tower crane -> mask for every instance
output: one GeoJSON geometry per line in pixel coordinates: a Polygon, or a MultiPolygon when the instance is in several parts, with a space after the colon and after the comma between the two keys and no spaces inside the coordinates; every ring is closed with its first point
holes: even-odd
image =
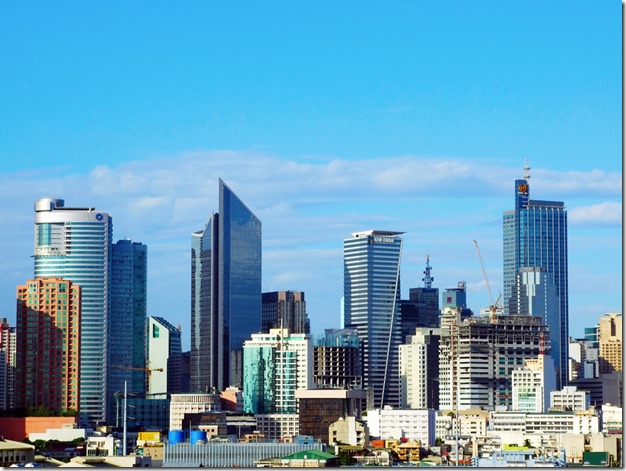
{"type": "Polygon", "coordinates": [[[498,304],[501,298],[501,292],[500,294],[495,302],[494,302],[491,290],[486,271],[484,265],[480,250],[478,244],[476,240],[473,240],[480,263],[483,275],[487,288],[491,304],[489,307],[490,314],[490,318],[491,322],[494,322],[496,317],[496,313],[498,309],[498,304]]]}

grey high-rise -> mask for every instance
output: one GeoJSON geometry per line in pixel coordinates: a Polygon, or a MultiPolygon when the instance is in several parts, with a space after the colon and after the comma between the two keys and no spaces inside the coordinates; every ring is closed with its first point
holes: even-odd
{"type": "Polygon", "coordinates": [[[400,264],[402,244],[401,232],[371,230],[354,233],[352,237],[344,240],[344,315],[346,328],[356,328],[362,347],[363,373],[364,387],[374,389],[374,406],[379,408],[385,405],[398,406],[400,401],[400,390],[398,360],[399,348],[401,341],[400,302],[400,264]]]}
{"type": "Polygon", "coordinates": [[[192,234],[191,269],[191,352],[190,379],[192,392],[221,391],[230,386],[242,386],[243,344],[254,333],[261,332],[261,222],[220,178],[219,183],[219,213],[213,213],[203,230],[192,234]]]}
{"type": "Polygon", "coordinates": [[[504,212],[503,219],[503,278],[504,290],[503,297],[505,314],[509,314],[509,306],[517,274],[521,268],[544,268],[555,287],[558,298],[558,325],[550,325],[550,329],[558,332],[559,344],[551,347],[560,349],[560,360],[555,362],[558,378],[557,387],[561,387],[567,379],[569,325],[568,318],[568,284],[567,213],[563,202],[534,200],[530,200],[529,175],[530,168],[526,164],[525,177],[515,181],[515,209],[504,212]]]}

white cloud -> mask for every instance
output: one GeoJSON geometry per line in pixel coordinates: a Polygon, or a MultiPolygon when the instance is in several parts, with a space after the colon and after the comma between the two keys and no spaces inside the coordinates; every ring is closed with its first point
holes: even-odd
{"type": "Polygon", "coordinates": [[[600,204],[571,208],[568,211],[568,221],[573,224],[588,225],[601,224],[618,225],[622,225],[622,204],[617,202],[605,202],[600,204]]]}

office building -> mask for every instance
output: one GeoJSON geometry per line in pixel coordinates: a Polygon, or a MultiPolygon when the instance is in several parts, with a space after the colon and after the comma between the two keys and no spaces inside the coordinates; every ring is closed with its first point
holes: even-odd
{"type": "Polygon", "coordinates": [[[590,341],[586,339],[574,339],[570,338],[568,352],[569,350],[569,365],[568,369],[570,382],[578,379],[589,378],[595,378],[599,376],[599,343],[596,341],[590,341]]]}
{"type": "Polygon", "coordinates": [[[181,393],[181,372],[182,366],[181,361],[182,349],[180,328],[176,328],[162,317],[150,316],[147,320],[147,329],[146,333],[147,343],[147,359],[149,367],[152,371],[149,378],[148,389],[148,395],[168,393],[181,393]]]}
{"type": "Polygon", "coordinates": [[[601,317],[598,330],[599,358],[600,374],[609,374],[618,372],[622,372],[622,359],[623,355],[622,344],[622,313],[610,313],[601,317]]]}
{"type": "Polygon", "coordinates": [[[192,274],[191,285],[192,310],[191,317],[191,348],[190,379],[192,391],[224,390],[228,386],[242,386],[243,344],[254,333],[261,332],[261,223],[258,219],[224,182],[219,179],[219,213],[213,213],[203,230],[192,234],[191,269],[192,274]]]}
{"type": "Polygon", "coordinates": [[[16,357],[16,331],[15,326],[10,326],[6,318],[0,318],[0,410],[5,410],[15,408],[15,379],[16,357]]]}
{"type": "Polygon", "coordinates": [[[399,346],[399,355],[401,390],[401,407],[415,409],[439,409],[439,343],[440,333],[438,328],[416,328],[413,335],[407,337],[407,342],[399,346]]]}
{"type": "Polygon", "coordinates": [[[526,360],[536,358],[541,354],[549,354],[549,342],[542,318],[528,315],[524,316],[499,315],[493,316],[474,316],[461,320],[460,309],[444,308],[441,318],[439,360],[440,408],[448,410],[462,410],[476,408],[491,410],[503,407],[511,409],[512,405],[512,374],[515,368],[525,365],[526,360]]]}
{"type": "Polygon", "coordinates": [[[550,392],[550,408],[562,411],[587,411],[590,407],[590,391],[578,390],[576,386],[566,386],[560,390],[554,390],[550,392]]]}
{"type": "Polygon", "coordinates": [[[362,388],[362,373],[360,351],[360,343],[356,329],[326,329],[324,336],[317,340],[313,350],[313,381],[317,388],[362,388]]]}
{"type": "Polygon", "coordinates": [[[435,445],[435,439],[436,411],[431,409],[415,410],[417,409],[397,409],[385,408],[368,411],[367,415],[364,419],[368,426],[371,437],[375,437],[379,439],[393,439],[398,440],[402,438],[421,442],[422,446],[426,447],[435,445]]]}
{"type": "Polygon", "coordinates": [[[303,333],[308,335],[310,332],[310,322],[306,312],[306,305],[304,293],[297,291],[275,291],[271,292],[262,293],[262,332],[267,333],[272,329],[278,329],[282,328],[287,329],[292,333],[303,333]]]}
{"type": "Polygon", "coordinates": [[[426,327],[435,328],[439,327],[439,292],[438,288],[433,288],[431,283],[435,280],[431,275],[431,268],[429,258],[427,256],[426,266],[422,280],[424,283],[424,287],[409,288],[409,300],[401,300],[402,343],[407,343],[407,337],[414,334],[416,328],[426,327]]]}
{"type": "Polygon", "coordinates": [[[250,339],[244,343],[244,375],[243,396],[244,412],[256,414],[294,414],[298,413],[295,391],[299,389],[308,389],[312,384],[312,344],[310,338],[304,334],[292,334],[286,329],[273,329],[268,333],[253,334],[250,339]]]}
{"type": "Polygon", "coordinates": [[[509,315],[531,315],[541,317],[544,323],[548,327],[552,358],[555,366],[559,365],[562,358],[561,351],[561,335],[559,309],[559,298],[551,277],[545,268],[531,267],[522,267],[515,275],[515,282],[511,289],[512,293],[509,302],[509,315]]]}
{"type": "Polygon", "coordinates": [[[43,407],[58,412],[62,412],[70,410],[79,411],[79,380],[81,368],[80,359],[81,317],[81,288],[70,281],[59,278],[41,278],[17,287],[17,318],[16,373],[15,397],[16,407],[43,407]]]}
{"type": "Polygon", "coordinates": [[[147,308],[147,246],[141,243],[123,239],[112,245],[110,289],[110,302],[109,327],[111,334],[108,341],[109,365],[107,371],[109,396],[108,423],[113,423],[116,411],[113,406],[115,399],[115,393],[123,392],[126,386],[127,392],[145,394],[147,385],[146,358],[146,341],[145,328],[147,308]]]}
{"type": "Polygon", "coordinates": [[[169,415],[170,419],[169,426],[169,430],[172,431],[188,429],[189,424],[184,422],[184,418],[186,414],[192,414],[217,411],[215,412],[221,412],[221,402],[219,394],[203,393],[193,393],[189,394],[172,394],[170,397],[170,408],[169,415]]]}
{"type": "Polygon", "coordinates": [[[363,376],[364,387],[373,390],[375,408],[384,405],[399,406],[400,394],[398,359],[398,347],[401,341],[400,298],[400,265],[402,246],[401,232],[371,230],[353,233],[352,237],[344,240],[344,319],[346,328],[356,328],[362,346],[363,376]]]}
{"type": "Polygon", "coordinates": [[[112,239],[112,217],[92,207],[66,207],[62,199],[52,198],[42,198],[35,203],[34,279],[60,277],[80,286],[82,302],[81,308],[80,365],[80,422],[93,425],[106,422],[107,394],[106,372],[108,368],[108,340],[109,330],[111,251],[112,239]]]}
{"type": "Polygon", "coordinates": [[[340,418],[354,417],[360,421],[362,417],[362,412],[365,408],[367,397],[366,391],[359,389],[314,389],[295,391],[298,402],[299,414],[299,435],[313,436],[315,440],[320,440],[324,443],[329,443],[329,426],[340,418]]]}
{"type": "Polygon", "coordinates": [[[523,412],[548,412],[550,401],[550,394],[556,387],[554,363],[552,357],[541,354],[535,359],[525,359],[525,367],[519,367],[512,371],[512,410],[523,412]]]}
{"type": "Polygon", "coordinates": [[[515,180],[515,209],[503,212],[503,287],[504,313],[509,314],[510,303],[517,274],[521,268],[529,268],[533,267],[545,269],[556,289],[559,309],[558,313],[559,324],[550,326],[554,336],[558,330],[559,344],[551,346],[560,352],[559,361],[554,361],[557,372],[557,386],[561,387],[567,379],[569,325],[567,245],[567,213],[563,202],[534,200],[530,199],[529,173],[530,169],[526,163],[524,178],[515,180]]]}
{"type": "MultiPolygon", "coordinates": [[[[465,319],[471,317],[473,314],[472,310],[467,307],[467,302],[466,281],[459,281],[456,288],[448,288],[443,291],[442,296],[442,310],[449,309],[458,310],[461,315],[461,319],[465,319]]],[[[439,326],[441,321],[439,320],[439,326]]]]}

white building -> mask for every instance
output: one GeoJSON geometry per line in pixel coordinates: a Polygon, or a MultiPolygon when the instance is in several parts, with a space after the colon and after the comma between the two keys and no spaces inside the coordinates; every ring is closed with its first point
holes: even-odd
{"type": "Polygon", "coordinates": [[[415,441],[420,441],[424,446],[429,445],[435,445],[435,433],[436,411],[429,409],[420,410],[412,409],[399,409],[385,408],[371,410],[367,412],[367,416],[362,418],[367,422],[369,430],[370,436],[382,439],[396,439],[405,438],[415,441]]]}
{"type": "Polygon", "coordinates": [[[180,377],[181,373],[180,369],[181,343],[181,332],[166,320],[160,317],[151,317],[147,317],[147,329],[146,336],[148,364],[153,373],[149,375],[148,394],[160,394],[168,392],[176,392],[180,391],[180,377]],[[179,358],[178,364],[174,361],[167,360],[179,358]]]}
{"type": "Polygon", "coordinates": [[[193,393],[189,394],[172,394],[170,402],[170,420],[169,431],[179,430],[183,430],[187,424],[183,424],[184,415],[187,413],[198,413],[216,411],[221,411],[221,401],[220,394],[198,393],[193,393]]]}
{"type": "Polygon", "coordinates": [[[424,409],[428,407],[428,366],[429,362],[437,362],[439,357],[431,358],[428,357],[428,344],[427,337],[434,335],[439,336],[439,329],[427,328],[417,328],[415,334],[407,337],[407,343],[399,345],[399,356],[401,387],[401,407],[415,409],[424,409]]]}
{"type": "Polygon", "coordinates": [[[556,380],[555,375],[554,362],[552,358],[541,353],[536,359],[525,359],[525,368],[518,368],[512,371],[512,397],[513,401],[512,410],[523,412],[547,412],[549,407],[551,393],[556,387],[556,380]]]}
{"type": "Polygon", "coordinates": [[[56,440],[62,442],[69,442],[79,438],[86,439],[88,434],[88,429],[75,428],[75,424],[64,424],[61,428],[51,429],[46,429],[46,433],[39,433],[31,432],[28,437],[31,442],[35,442],[37,440],[45,440],[43,441],[56,440]]]}
{"type": "Polygon", "coordinates": [[[454,412],[450,411],[442,411],[436,418],[436,437],[443,439],[447,436],[458,434],[461,436],[485,436],[487,431],[488,424],[489,412],[485,410],[477,409],[466,409],[468,410],[458,411],[458,420],[454,418],[454,412]]]}
{"type": "Polygon", "coordinates": [[[567,433],[576,434],[581,434],[598,433],[600,430],[600,417],[592,410],[581,412],[564,412],[532,413],[501,411],[492,411],[490,414],[490,427],[489,434],[499,435],[508,432],[516,432],[522,435],[533,434],[563,434],[567,433]]]}
{"type": "Polygon", "coordinates": [[[615,433],[619,431],[620,436],[622,432],[623,420],[623,409],[620,407],[613,406],[610,404],[602,404],[602,432],[609,434],[615,433]]]}
{"type": "Polygon", "coordinates": [[[35,225],[34,272],[35,279],[54,277],[61,277],[81,286],[82,299],[81,320],[81,347],[80,362],[81,368],[79,381],[81,421],[94,424],[106,421],[106,412],[108,394],[106,376],[102,372],[107,371],[108,353],[108,330],[110,310],[110,299],[112,236],[112,219],[110,215],[91,207],[65,207],[64,200],[55,198],[42,198],[35,203],[35,225]]]}
{"type": "Polygon", "coordinates": [[[567,386],[559,391],[550,391],[550,407],[554,409],[576,411],[585,411],[589,409],[590,405],[590,391],[579,391],[576,386],[567,386]]]}

